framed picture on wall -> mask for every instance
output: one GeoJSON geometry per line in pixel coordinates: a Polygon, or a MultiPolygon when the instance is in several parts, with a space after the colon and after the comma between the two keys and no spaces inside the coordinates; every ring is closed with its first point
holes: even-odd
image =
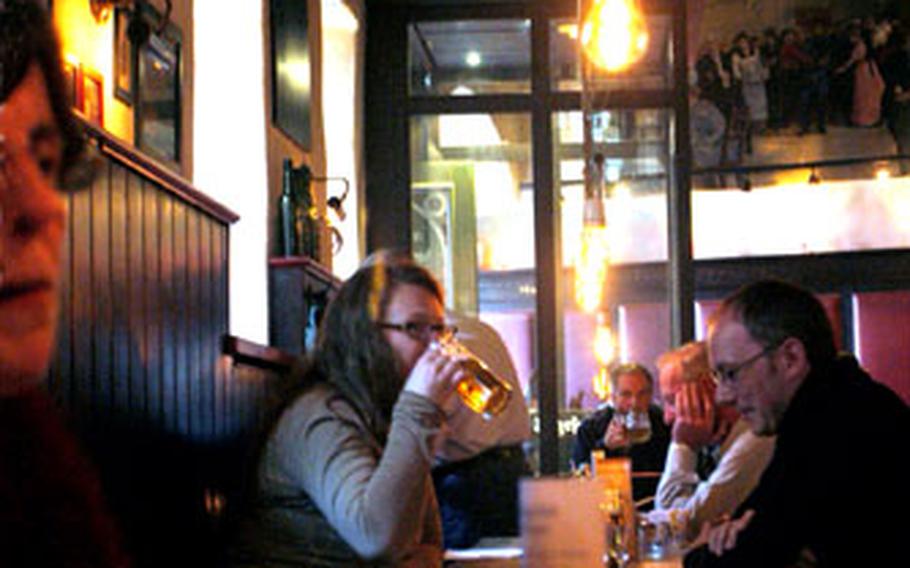
{"type": "Polygon", "coordinates": [[[96,72],[91,70],[82,70],[82,100],[81,109],[83,114],[87,120],[99,126],[103,126],[103,76],[96,72]]]}
{"type": "Polygon", "coordinates": [[[114,95],[125,104],[132,104],[135,79],[135,51],[129,37],[128,30],[132,11],[117,7],[114,18],[114,67],[113,71],[114,79],[114,95]]]}
{"type": "Polygon", "coordinates": [[[298,0],[270,0],[271,45],[272,113],[272,123],[305,150],[309,150],[311,142],[311,93],[310,56],[308,41],[308,25],[307,2],[298,0]]]}
{"type": "Polygon", "coordinates": [[[180,162],[180,122],[181,106],[180,102],[181,50],[180,31],[170,23],[161,33],[152,32],[148,40],[138,47],[136,63],[136,87],[132,102],[135,106],[136,126],[136,145],[143,151],[155,158],[170,162],[180,162]]]}
{"type": "Polygon", "coordinates": [[[64,61],[64,75],[66,95],[70,108],[82,112],[82,101],[80,95],[82,89],[81,80],[81,75],[80,66],[68,61],[64,61]]]}

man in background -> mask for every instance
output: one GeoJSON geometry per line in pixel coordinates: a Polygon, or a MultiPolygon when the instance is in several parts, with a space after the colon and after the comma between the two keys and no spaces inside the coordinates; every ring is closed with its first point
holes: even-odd
{"type": "Polygon", "coordinates": [[[457,339],[490,368],[493,372],[512,386],[512,395],[506,407],[499,415],[487,420],[463,404],[458,397],[452,396],[443,410],[446,415],[446,432],[437,450],[433,476],[443,524],[445,548],[469,548],[485,536],[518,536],[518,479],[529,473],[522,444],[530,438],[530,421],[527,407],[513,362],[505,345],[495,329],[476,318],[448,311],[447,321],[458,328],[457,339]]]}
{"type": "Polygon", "coordinates": [[[572,466],[576,469],[587,463],[590,468],[592,450],[604,450],[607,457],[630,457],[633,475],[633,497],[636,502],[655,495],[659,473],[662,469],[670,439],[669,430],[663,422],[661,409],[652,403],[653,395],[653,379],[646,368],[636,363],[625,363],[610,370],[611,394],[611,404],[597,411],[583,420],[577,431],[572,454],[572,466]],[[633,440],[623,420],[615,419],[631,412],[647,415],[651,430],[650,437],[641,442],[633,440]]]}
{"type": "Polygon", "coordinates": [[[711,376],[705,342],[690,342],[661,356],[658,360],[660,390],[664,405],[664,420],[672,429],[672,441],[669,447],[666,463],[658,487],[655,502],[655,509],[678,511],[684,520],[687,540],[695,540],[703,524],[734,512],[756,486],[772,455],[774,448],[774,437],[759,437],[753,434],[734,408],[717,406],[714,401],[715,388],[711,376]]]}

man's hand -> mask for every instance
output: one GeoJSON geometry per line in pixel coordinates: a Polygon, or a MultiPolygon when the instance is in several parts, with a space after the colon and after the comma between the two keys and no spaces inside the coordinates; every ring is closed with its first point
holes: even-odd
{"type": "Polygon", "coordinates": [[[627,431],[621,419],[621,415],[614,414],[605,433],[603,441],[606,448],[610,450],[615,450],[628,447],[630,443],[627,431]]]}
{"type": "Polygon", "coordinates": [[[755,514],[755,511],[750,509],[737,519],[728,519],[718,524],[712,525],[706,522],[698,539],[698,542],[706,542],[709,550],[715,555],[720,556],[735,547],[738,535],[745,529],[755,514]]]}
{"type": "Polygon", "coordinates": [[[713,398],[706,387],[700,382],[684,383],[676,396],[676,415],[672,432],[673,441],[687,446],[695,451],[715,441],[715,434],[716,410],[713,398]]]}

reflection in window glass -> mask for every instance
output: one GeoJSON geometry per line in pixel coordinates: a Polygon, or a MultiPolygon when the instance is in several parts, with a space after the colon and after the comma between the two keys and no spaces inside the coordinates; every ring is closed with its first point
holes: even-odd
{"type": "Polygon", "coordinates": [[[809,172],[804,172],[805,178],[769,187],[754,189],[750,192],[730,191],[694,190],[692,194],[693,255],[698,259],[836,252],[860,250],[910,248],[910,177],[827,181],[820,174],[818,183],[808,183],[809,172]],[[769,222],[777,229],[769,230],[769,222]]]}
{"type": "MultiPolygon", "coordinates": [[[[593,122],[595,151],[604,153],[607,188],[607,225],[611,263],[622,263],[658,261],[667,259],[666,218],[666,196],[668,161],[669,114],[666,110],[646,109],[639,110],[603,111],[595,116],[593,122]]],[[[582,140],[582,113],[575,111],[554,114],[554,130],[557,173],[561,193],[562,225],[562,257],[566,265],[574,265],[579,251],[584,199],[582,140]]]]}
{"type": "Polygon", "coordinates": [[[419,22],[411,24],[408,29],[410,58],[409,69],[411,94],[421,95],[461,96],[478,94],[521,93],[530,92],[531,61],[530,38],[530,19],[508,20],[473,20],[449,22],[419,22]]]}
{"type": "Polygon", "coordinates": [[[137,129],[138,147],[158,158],[175,162],[179,161],[179,128],[180,106],[179,88],[180,58],[180,44],[160,38],[153,34],[146,45],[139,50],[139,80],[137,129]]]}
{"type": "MultiPolygon", "coordinates": [[[[584,190],[583,119],[580,111],[556,113],[553,117],[556,176],[560,193],[562,258],[565,266],[563,324],[560,388],[560,470],[568,470],[575,433],[582,419],[611,399],[607,370],[613,362],[637,362],[654,372],[654,360],[669,347],[669,309],[664,297],[655,297],[645,303],[630,303],[618,296],[611,283],[609,267],[604,297],[598,308],[589,313],[579,307],[572,292],[582,241],[584,190]],[[604,348],[599,339],[605,335],[611,348],[604,348]]],[[[665,261],[667,257],[667,199],[670,114],[668,110],[605,110],[594,115],[592,120],[594,151],[605,155],[607,247],[610,265],[665,261]]]]}
{"type": "MultiPolygon", "coordinates": [[[[671,87],[672,70],[670,57],[671,23],[669,16],[652,14],[646,17],[649,40],[647,51],[643,59],[628,72],[611,76],[601,75],[597,77],[598,83],[611,89],[663,89],[671,87]]],[[[550,24],[550,52],[551,88],[556,91],[580,91],[580,81],[578,69],[577,19],[553,19],[550,24]]]]}
{"type": "Polygon", "coordinates": [[[533,185],[530,136],[530,117],[526,114],[477,114],[473,115],[425,115],[411,119],[411,202],[412,252],[419,263],[429,268],[444,285],[447,308],[465,314],[474,314],[497,330],[508,348],[519,378],[523,394],[533,410],[536,406],[532,396],[535,361],[535,292],[533,185]]]}

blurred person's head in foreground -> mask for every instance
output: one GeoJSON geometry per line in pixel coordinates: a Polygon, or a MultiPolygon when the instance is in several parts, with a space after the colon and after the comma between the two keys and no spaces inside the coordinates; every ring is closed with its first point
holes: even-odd
{"type": "Polygon", "coordinates": [[[0,0],[0,396],[13,396],[33,389],[41,383],[53,350],[56,329],[61,246],[64,234],[66,205],[63,192],[77,171],[83,151],[83,140],[69,110],[58,44],[46,14],[35,2],[26,0],[0,0]]]}

